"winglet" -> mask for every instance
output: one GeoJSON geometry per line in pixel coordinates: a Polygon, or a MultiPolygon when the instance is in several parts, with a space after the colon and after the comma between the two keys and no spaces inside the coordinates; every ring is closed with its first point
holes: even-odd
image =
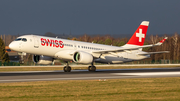
{"type": "Polygon", "coordinates": [[[165,38],[161,40],[161,41],[154,45],[161,45],[164,41],[168,39],[168,37],[165,37],[165,38]]]}

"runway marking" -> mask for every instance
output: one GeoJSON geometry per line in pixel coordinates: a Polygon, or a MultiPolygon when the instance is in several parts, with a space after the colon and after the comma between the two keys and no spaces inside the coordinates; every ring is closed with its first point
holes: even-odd
{"type": "Polygon", "coordinates": [[[168,76],[169,75],[180,75],[180,72],[150,72],[152,73],[146,72],[148,73],[112,73],[110,74],[117,75],[131,75],[144,76],[151,76],[164,75],[162,76],[166,75],[168,76]]]}
{"type": "MultiPolygon", "coordinates": [[[[169,72],[168,71],[166,72],[159,72],[161,71],[155,72],[156,71],[152,72],[141,72],[125,73],[126,72],[118,73],[112,73],[114,72],[103,74],[104,75],[90,76],[91,75],[80,76],[76,77],[78,76],[69,75],[66,77],[67,76],[59,77],[50,77],[36,76],[39,78],[36,78],[32,75],[26,77],[30,78],[28,79],[25,77],[23,77],[24,74],[22,74],[22,77],[23,78],[17,77],[19,76],[12,78],[10,77],[14,75],[10,75],[7,79],[3,78],[7,76],[4,75],[2,76],[0,82],[0,83],[7,82],[20,82],[37,81],[47,81],[64,80],[86,80],[91,79],[91,80],[108,79],[114,79],[131,78],[139,78],[160,77],[172,77],[172,76],[176,77],[180,77],[180,73],[179,68],[177,71],[171,72],[173,71],[169,72]],[[106,77],[103,77],[104,76],[106,77]]],[[[50,72],[62,72],[64,71],[59,71],[59,70],[57,71],[34,71],[18,72],[2,72],[2,74],[4,73],[8,75],[9,74],[14,73],[34,73],[35,76],[37,74],[35,73],[48,72],[46,73],[50,72]]],[[[74,72],[80,71],[78,70],[74,70],[74,72]]],[[[98,74],[100,73],[96,72],[94,73],[98,74]]],[[[92,75],[94,74],[89,73],[92,75]]],[[[44,74],[45,73],[41,74],[44,75],[44,74]]],[[[103,69],[102,71],[104,71],[103,69]]],[[[54,73],[56,74],[58,73],[54,73]]],[[[66,74],[65,72],[64,74],[66,74]]],[[[70,72],[69,74],[71,74],[70,72]]],[[[75,73],[74,75],[76,75],[75,73]]]]}
{"type": "MultiPolygon", "coordinates": [[[[95,71],[117,71],[130,70],[151,70],[162,69],[163,70],[168,68],[136,68],[134,69],[98,69],[95,71]]],[[[12,71],[8,72],[0,72],[0,74],[3,73],[23,73],[21,74],[26,73],[44,73],[48,72],[46,73],[51,72],[65,72],[62,70],[53,70],[51,71],[20,71],[10,72],[12,71]]],[[[72,72],[78,72],[81,71],[79,72],[89,71],[87,70],[72,70],[72,72]]]]}
{"type": "Polygon", "coordinates": [[[48,72],[46,73],[51,72],[63,72],[63,70],[56,70],[52,71],[22,71],[10,72],[0,72],[0,74],[3,73],[8,73],[6,74],[10,73],[8,74],[15,73],[23,73],[21,74],[26,73],[44,73],[48,72]]]}
{"type": "Polygon", "coordinates": [[[71,78],[49,78],[35,79],[18,79],[4,80],[0,80],[0,82],[22,82],[25,81],[23,82],[28,81],[47,81],[60,80],[81,80],[88,79],[86,80],[91,79],[108,79],[119,78],[119,76],[113,76],[109,77],[85,77],[71,78]]]}

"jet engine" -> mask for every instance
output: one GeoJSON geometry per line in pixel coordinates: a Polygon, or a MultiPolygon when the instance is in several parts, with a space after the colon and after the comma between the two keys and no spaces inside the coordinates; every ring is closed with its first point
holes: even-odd
{"type": "Polygon", "coordinates": [[[52,64],[52,63],[54,59],[51,57],[40,55],[33,55],[33,60],[36,64],[40,64],[45,65],[52,64]]]}
{"type": "Polygon", "coordinates": [[[73,61],[76,63],[89,64],[93,62],[93,56],[90,54],[85,52],[79,51],[81,52],[75,52],[73,55],[73,61]]]}

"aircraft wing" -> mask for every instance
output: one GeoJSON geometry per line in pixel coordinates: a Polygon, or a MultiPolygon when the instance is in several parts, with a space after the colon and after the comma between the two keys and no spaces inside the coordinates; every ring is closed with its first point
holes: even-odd
{"type": "Polygon", "coordinates": [[[165,53],[169,53],[169,51],[160,51],[158,52],[146,52],[138,53],[138,55],[149,55],[154,54],[165,53]]]}
{"type": "Polygon", "coordinates": [[[149,47],[159,46],[163,44],[162,43],[169,37],[165,37],[164,39],[159,42],[155,44],[148,45],[138,46],[127,47],[123,47],[123,46],[118,49],[114,50],[102,50],[92,51],[92,53],[103,53],[101,54],[112,52],[120,52],[125,51],[136,50],[140,48],[144,48],[149,47]]]}

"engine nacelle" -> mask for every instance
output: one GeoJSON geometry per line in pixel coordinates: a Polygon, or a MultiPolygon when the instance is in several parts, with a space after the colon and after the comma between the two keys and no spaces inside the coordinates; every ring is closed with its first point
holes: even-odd
{"type": "Polygon", "coordinates": [[[35,64],[40,64],[45,65],[52,64],[52,63],[54,59],[51,57],[40,55],[33,55],[33,62],[37,63],[35,64]]]}
{"type": "Polygon", "coordinates": [[[93,62],[93,56],[90,54],[85,52],[79,51],[81,52],[75,52],[73,55],[73,61],[76,63],[89,64],[93,62]]]}

